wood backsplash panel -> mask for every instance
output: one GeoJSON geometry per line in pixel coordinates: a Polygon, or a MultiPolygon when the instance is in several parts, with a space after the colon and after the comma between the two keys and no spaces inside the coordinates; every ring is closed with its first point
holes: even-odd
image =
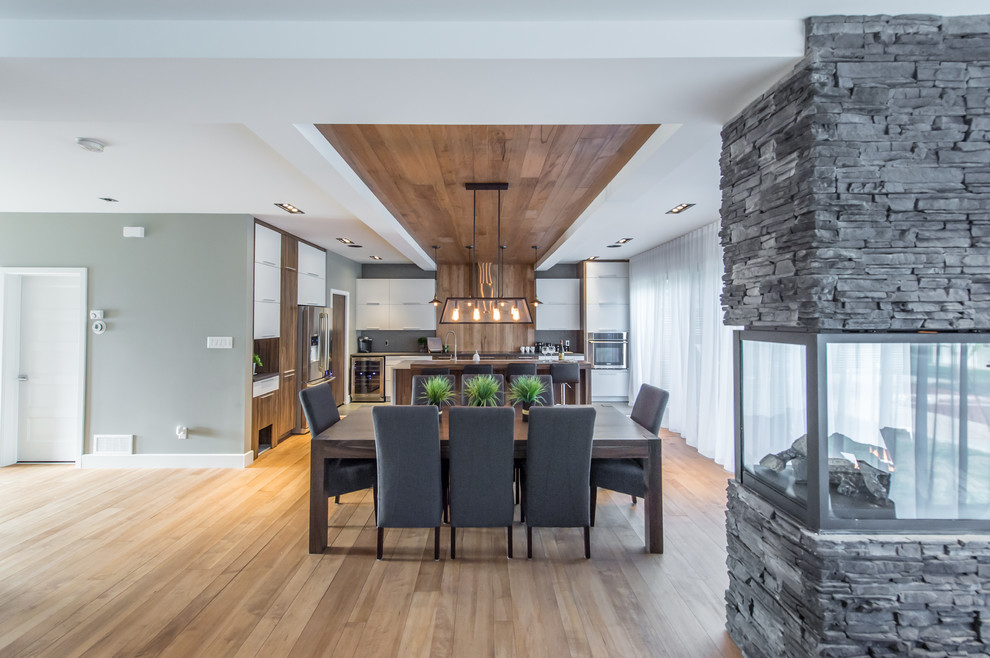
{"type": "MultiPolygon", "coordinates": [[[[472,352],[476,349],[485,352],[516,352],[520,346],[533,344],[535,337],[535,324],[511,325],[481,324],[438,324],[437,336],[443,338],[450,329],[457,335],[457,345],[459,352],[472,352]]],[[[448,297],[462,297],[473,296],[470,265],[440,264],[437,276],[437,295],[442,302],[448,297]]],[[[535,280],[533,267],[529,265],[502,265],[502,296],[524,297],[529,304],[535,297],[535,280]]],[[[441,305],[437,310],[438,320],[442,311],[441,305]]],[[[530,308],[535,320],[535,312],[530,304],[530,308]]]]}

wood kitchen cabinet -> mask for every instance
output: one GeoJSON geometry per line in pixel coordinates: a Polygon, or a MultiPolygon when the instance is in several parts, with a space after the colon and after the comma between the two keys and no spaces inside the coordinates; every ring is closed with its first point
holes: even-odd
{"type": "Polygon", "coordinates": [[[273,440],[279,389],[252,398],[252,447],[257,457],[264,448],[273,447],[275,442],[273,440]]]}
{"type": "Polygon", "coordinates": [[[279,351],[279,366],[281,377],[277,408],[277,417],[274,427],[274,439],[275,443],[291,434],[295,426],[295,410],[299,403],[296,397],[297,385],[298,333],[298,305],[296,301],[296,295],[298,279],[298,261],[299,249],[302,245],[292,236],[284,235],[282,243],[282,271],[280,332],[279,351]]]}

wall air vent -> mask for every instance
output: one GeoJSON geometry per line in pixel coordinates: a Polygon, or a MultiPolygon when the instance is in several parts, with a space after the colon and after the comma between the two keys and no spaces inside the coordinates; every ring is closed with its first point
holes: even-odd
{"type": "Polygon", "coordinates": [[[133,443],[134,435],[103,435],[97,434],[93,436],[93,454],[102,455],[129,455],[133,454],[133,443]]]}

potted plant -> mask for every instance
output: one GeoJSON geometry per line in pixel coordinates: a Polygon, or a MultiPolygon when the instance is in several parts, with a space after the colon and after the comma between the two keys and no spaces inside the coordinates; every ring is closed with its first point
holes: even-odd
{"type": "Polygon", "coordinates": [[[426,336],[422,336],[417,339],[417,343],[419,344],[419,352],[426,352],[427,340],[426,336]]]}
{"type": "Polygon", "coordinates": [[[468,406],[499,406],[498,393],[499,395],[499,384],[493,375],[483,374],[472,377],[464,386],[464,390],[468,397],[468,406]]]}
{"type": "Polygon", "coordinates": [[[513,379],[509,387],[508,398],[511,404],[521,403],[523,422],[528,422],[529,409],[535,403],[542,402],[542,395],[547,391],[547,387],[543,380],[536,376],[532,375],[523,375],[513,379]]]}
{"type": "Polygon", "coordinates": [[[252,370],[252,374],[257,374],[257,369],[263,366],[260,355],[255,353],[253,356],[252,370]]]}
{"type": "Polygon", "coordinates": [[[439,376],[435,376],[428,379],[424,382],[423,390],[420,396],[421,400],[437,406],[438,414],[442,414],[442,405],[448,405],[452,404],[455,397],[455,393],[453,389],[451,380],[445,377],[439,376]]]}

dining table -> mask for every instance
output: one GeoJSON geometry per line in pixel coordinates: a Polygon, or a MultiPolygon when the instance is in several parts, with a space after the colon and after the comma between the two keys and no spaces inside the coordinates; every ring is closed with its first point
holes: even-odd
{"type": "MultiPolygon", "coordinates": [[[[634,421],[610,403],[595,403],[596,414],[592,447],[592,458],[635,458],[643,460],[647,491],[644,501],[646,551],[653,553],[663,553],[663,527],[661,461],[661,442],[659,437],[634,421]]],[[[372,459],[376,457],[372,412],[373,404],[353,410],[336,423],[311,439],[311,460],[309,553],[314,554],[322,553],[327,549],[328,535],[328,497],[325,493],[326,461],[333,459],[372,459]]],[[[514,451],[516,459],[525,459],[528,428],[520,409],[516,408],[514,431],[514,451]]],[[[440,416],[441,459],[448,456],[449,424],[445,413],[440,416]]]]}

